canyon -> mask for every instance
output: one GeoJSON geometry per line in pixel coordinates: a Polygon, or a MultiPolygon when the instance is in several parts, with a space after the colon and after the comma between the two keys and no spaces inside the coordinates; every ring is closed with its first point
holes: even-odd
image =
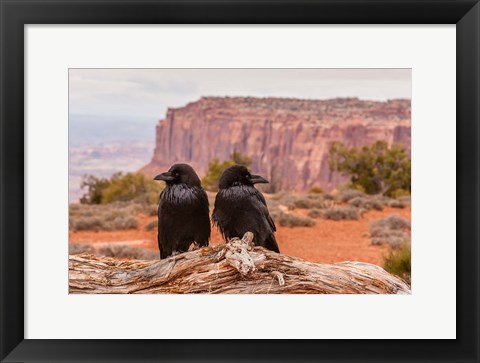
{"type": "Polygon", "coordinates": [[[164,119],[160,120],[156,127],[156,140],[152,160],[140,170],[151,177],[168,169],[173,163],[184,162],[192,165],[201,178],[206,174],[211,159],[227,160],[235,150],[252,158],[252,171],[265,177],[270,181],[268,192],[288,191],[303,192],[317,185],[327,192],[347,181],[346,177],[330,171],[328,164],[328,150],[332,141],[340,141],[351,147],[369,145],[378,140],[385,140],[389,145],[402,143],[410,153],[411,143],[411,101],[406,99],[379,101],[362,100],[355,98],[341,98],[325,100],[312,100],[284,98],[226,97],[203,97],[180,108],[169,108],[164,119]]]}

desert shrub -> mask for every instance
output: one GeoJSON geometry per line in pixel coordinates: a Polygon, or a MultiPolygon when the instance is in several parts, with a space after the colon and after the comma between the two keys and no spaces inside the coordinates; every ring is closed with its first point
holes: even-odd
{"type": "Polygon", "coordinates": [[[391,248],[396,249],[400,248],[406,241],[405,237],[403,234],[399,236],[398,236],[391,233],[382,237],[373,237],[370,242],[374,245],[381,245],[386,244],[390,246],[391,248]]]}
{"type": "Polygon", "coordinates": [[[411,202],[411,197],[410,195],[406,195],[404,196],[398,197],[397,199],[401,202],[406,204],[410,204],[411,202]]]}
{"type": "Polygon", "coordinates": [[[133,247],[123,244],[115,244],[115,243],[99,245],[98,248],[90,244],[82,243],[74,243],[69,245],[69,254],[73,255],[76,254],[84,254],[82,253],[92,254],[100,257],[104,256],[105,257],[122,258],[144,260],[154,260],[159,258],[158,252],[146,249],[133,247]]]}
{"type": "Polygon", "coordinates": [[[336,171],[350,177],[350,185],[355,188],[363,190],[366,194],[385,194],[393,197],[402,194],[409,194],[411,189],[411,161],[407,152],[404,146],[397,144],[389,147],[387,143],[383,141],[378,141],[369,146],[365,146],[361,148],[349,148],[341,142],[333,142],[330,147],[329,152],[329,166],[332,171],[336,171]]]}
{"type": "Polygon", "coordinates": [[[97,255],[101,256],[117,258],[123,258],[141,260],[154,260],[159,258],[158,252],[151,250],[140,248],[136,248],[123,244],[106,244],[108,245],[103,245],[98,248],[97,255]]]}
{"type": "Polygon", "coordinates": [[[294,207],[297,208],[303,209],[307,209],[311,208],[311,201],[307,198],[299,198],[293,201],[293,203],[294,207]]]}
{"type": "Polygon", "coordinates": [[[102,201],[103,191],[109,186],[110,182],[107,178],[98,178],[92,175],[84,175],[82,179],[81,185],[81,189],[87,189],[86,193],[80,198],[80,203],[85,204],[100,204],[102,201]]]}
{"type": "Polygon", "coordinates": [[[359,213],[357,209],[352,207],[336,207],[332,208],[329,208],[324,210],[322,214],[323,219],[336,220],[334,221],[343,220],[358,220],[359,218],[359,213]]]}
{"type": "Polygon", "coordinates": [[[323,193],[323,189],[319,186],[313,186],[309,191],[310,193],[317,194],[321,194],[323,193]]]}
{"type": "Polygon", "coordinates": [[[116,203],[105,205],[71,205],[69,209],[69,221],[70,229],[78,231],[85,230],[92,230],[96,231],[103,230],[120,230],[133,229],[138,227],[138,222],[134,215],[141,207],[137,204],[133,203],[116,203]]]}
{"type": "Polygon", "coordinates": [[[310,218],[297,216],[290,213],[286,213],[281,211],[276,211],[271,213],[273,219],[276,224],[277,222],[280,226],[289,227],[310,227],[316,224],[314,220],[310,218]]]}
{"type": "Polygon", "coordinates": [[[139,173],[128,173],[124,175],[120,173],[111,177],[110,184],[105,189],[102,194],[102,204],[115,202],[116,201],[129,201],[133,200],[142,203],[156,203],[157,201],[163,185],[139,173]]]}
{"type": "Polygon", "coordinates": [[[269,208],[270,208],[274,209],[279,207],[280,206],[284,206],[288,208],[286,209],[292,210],[298,207],[295,206],[300,204],[296,203],[297,199],[298,199],[296,195],[284,192],[280,192],[272,195],[267,202],[269,208]]]}
{"type": "Polygon", "coordinates": [[[313,198],[298,196],[293,202],[294,207],[297,208],[303,209],[320,208],[325,208],[325,203],[323,199],[324,198],[313,198]]]}
{"type": "Polygon", "coordinates": [[[349,204],[358,208],[362,208],[366,210],[370,210],[372,209],[379,210],[379,211],[383,210],[383,204],[379,199],[375,198],[360,197],[356,197],[349,200],[348,203],[349,204]]]}
{"type": "Polygon", "coordinates": [[[411,246],[409,243],[405,243],[398,249],[394,250],[390,250],[389,254],[385,257],[384,262],[384,269],[388,272],[396,275],[401,277],[410,283],[411,279],[411,246]]]}
{"type": "Polygon", "coordinates": [[[389,195],[393,198],[400,199],[398,198],[407,197],[409,200],[410,194],[410,189],[407,190],[400,188],[395,190],[389,195]]]}
{"type": "Polygon", "coordinates": [[[88,230],[99,230],[104,229],[104,225],[102,219],[98,217],[90,217],[86,216],[88,217],[81,217],[71,220],[71,225],[72,229],[77,231],[88,230]]]}
{"type": "Polygon", "coordinates": [[[234,151],[230,158],[230,159],[220,162],[218,158],[216,158],[209,162],[208,167],[207,173],[202,180],[202,185],[206,190],[211,191],[218,191],[218,183],[221,176],[224,171],[231,166],[238,164],[248,167],[253,163],[251,158],[236,151],[234,151]]]}
{"type": "Polygon", "coordinates": [[[331,201],[335,200],[335,197],[333,195],[329,194],[323,194],[324,201],[325,200],[331,201]]]}
{"type": "Polygon", "coordinates": [[[343,203],[345,203],[349,201],[354,198],[361,197],[365,195],[362,191],[355,189],[345,189],[340,192],[337,197],[339,198],[337,199],[343,203]]]}
{"type": "Polygon", "coordinates": [[[158,214],[158,205],[154,204],[155,205],[146,205],[142,208],[142,212],[148,215],[149,216],[157,216],[158,214]]]}
{"type": "Polygon", "coordinates": [[[278,193],[273,195],[268,202],[269,207],[277,207],[281,205],[285,206],[290,210],[298,208],[302,209],[321,208],[325,208],[331,204],[330,200],[326,202],[323,196],[324,195],[311,193],[312,194],[302,194],[302,195],[283,193],[278,193]]]}
{"type": "Polygon", "coordinates": [[[95,249],[91,244],[81,243],[70,243],[69,246],[69,254],[73,255],[77,254],[81,254],[85,253],[89,254],[93,254],[95,253],[95,249]]]}
{"type": "Polygon", "coordinates": [[[400,248],[409,238],[410,222],[405,219],[395,215],[392,215],[384,219],[372,221],[370,225],[370,233],[372,238],[371,242],[375,245],[387,244],[393,248],[396,249],[400,248]]]}
{"type": "Polygon", "coordinates": [[[138,227],[138,222],[136,218],[132,216],[120,216],[115,218],[108,223],[107,224],[107,230],[123,230],[134,229],[138,227]]]}
{"type": "Polygon", "coordinates": [[[322,216],[323,212],[321,209],[313,208],[314,209],[310,209],[308,213],[308,217],[313,218],[318,218],[322,216]]]}
{"type": "Polygon", "coordinates": [[[134,201],[141,203],[153,204],[158,202],[159,195],[163,186],[159,183],[151,179],[140,173],[116,173],[110,178],[98,178],[92,175],[84,175],[81,186],[82,189],[87,189],[86,192],[80,199],[80,204],[104,204],[125,201],[134,201]]]}
{"type": "Polygon", "coordinates": [[[387,217],[387,218],[379,220],[372,221],[370,228],[370,229],[373,234],[373,231],[377,228],[387,228],[393,230],[401,230],[405,231],[410,229],[410,223],[407,219],[400,217],[396,215],[391,215],[387,217]]]}
{"type": "Polygon", "coordinates": [[[150,222],[145,226],[145,230],[147,231],[150,231],[156,229],[158,226],[158,222],[159,221],[155,220],[150,222]]]}
{"type": "Polygon", "coordinates": [[[386,204],[390,207],[394,208],[398,208],[402,209],[406,207],[406,204],[403,202],[399,200],[394,199],[390,199],[386,204]]]}

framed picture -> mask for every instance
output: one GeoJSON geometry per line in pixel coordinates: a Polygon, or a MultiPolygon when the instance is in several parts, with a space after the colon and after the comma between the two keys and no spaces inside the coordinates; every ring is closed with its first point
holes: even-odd
{"type": "Polygon", "coordinates": [[[478,198],[479,52],[480,6],[477,1],[399,2],[209,2],[58,1],[54,2],[2,2],[1,222],[1,361],[416,361],[478,361],[478,198]],[[207,237],[178,238],[187,245],[169,244],[168,226],[181,222],[157,206],[160,189],[163,197],[177,187],[176,178],[192,188],[202,184],[209,209],[205,208],[207,237]],[[256,195],[265,229],[233,231],[224,214],[242,210],[220,199],[225,188],[246,188],[256,195]],[[374,172],[367,178],[354,176],[345,158],[370,158],[377,155],[374,172]],[[390,256],[408,247],[408,270],[394,272],[385,267],[390,256]],[[142,134],[142,114],[153,142],[148,145],[149,163],[137,164],[146,145],[133,142],[142,134]],[[341,233],[347,234],[356,229],[364,254],[347,245],[340,249],[341,233]],[[134,174],[114,174],[117,159],[148,176],[148,182],[134,174]],[[399,229],[385,236],[383,224],[392,210],[403,217],[394,220],[399,229]],[[382,173],[381,160],[394,158],[402,173],[382,173]],[[127,195],[123,185],[141,183],[142,194],[127,195]],[[319,118],[333,124],[320,130],[305,121],[319,118]],[[272,131],[290,124],[276,145],[275,132],[261,129],[267,123],[272,131]],[[126,242],[122,246],[110,244],[112,234],[126,242]],[[117,284],[117,276],[130,276],[129,284],[117,284]],[[338,127],[345,117],[360,122],[338,127]],[[249,166],[237,177],[236,163],[249,166]],[[248,277],[259,266],[264,276],[248,277]],[[233,270],[237,284],[225,283],[233,270]],[[161,270],[170,281],[156,280],[161,270]],[[264,267],[273,258],[276,268],[264,267]],[[218,227],[210,229],[210,215],[218,227]],[[202,126],[191,123],[191,113],[202,126]],[[364,293],[403,294],[373,296],[364,293]],[[126,158],[102,157],[108,153],[126,158]],[[368,264],[382,265],[388,272],[368,264]],[[211,267],[218,269],[212,280],[211,267]]]}

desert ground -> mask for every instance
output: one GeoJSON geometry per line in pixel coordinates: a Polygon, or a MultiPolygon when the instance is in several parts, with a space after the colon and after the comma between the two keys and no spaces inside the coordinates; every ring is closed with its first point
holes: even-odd
{"type": "MultiPolygon", "coordinates": [[[[384,207],[381,211],[373,209],[364,212],[358,220],[329,220],[321,218],[315,218],[315,225],[308,227],[299,226],[295,227],[288,227],[280,226],[278,222],[276,236],[281,253],[301,258],[307,261],[329,263],[345,261],[358,261],[382,265],[386,254],[389,249],[387,245],[372,245],[369,229],[371,221],[385,218],[391,215],[395,215],[410,220],[411,210],[410,203],[404,208],[384,207]]],[[[96,247],[118,244],[147,250],[153,253],[158,253],[157,238],[157,227],[146,231],[146,227],[150,222],[158,220],[156,216],[139,212],[134,214],[138,221],[138,225],[136,229],[105,231],[70,230],[69,235],[70,244],[88,244],[96,247]]],[[[223,243],[222,238],[216,228],[212,226],[211,246],[223,243]]],[[[296,208],[288,213],[303,217],[308,214],[308,209],[296,208]]]]}

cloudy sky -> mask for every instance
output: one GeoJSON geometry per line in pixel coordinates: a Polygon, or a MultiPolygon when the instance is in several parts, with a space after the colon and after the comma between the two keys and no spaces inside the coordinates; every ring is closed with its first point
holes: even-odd
{"type": "Polygon", "coordinates": [[[115,117],[151,118],[155,120],[162,119],[168,107],[179,107],[196,100],[203,96],[246,96],[269,97],[290,97],[312,99],[325,99],[339,97],[357,97],[363,99],[382,100],[411,97],[411,69],[406,69],[69,69],[69,113],[79,115],[99,115],[115,117]]]}

